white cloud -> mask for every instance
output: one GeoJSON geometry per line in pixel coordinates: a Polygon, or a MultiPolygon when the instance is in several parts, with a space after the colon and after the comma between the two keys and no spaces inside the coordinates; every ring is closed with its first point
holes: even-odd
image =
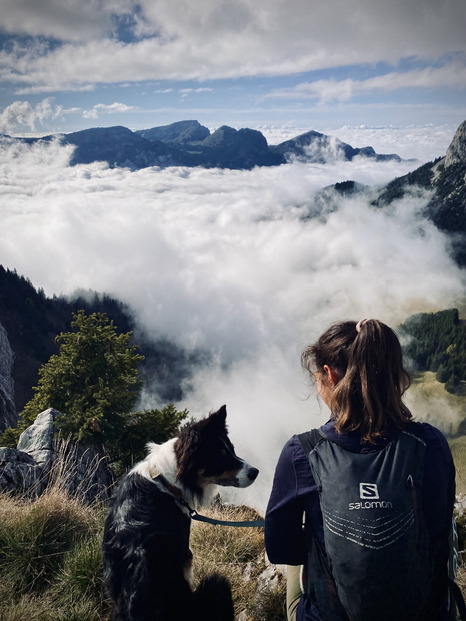
{"type": "Polygon", "coordinates": [[[197,94],[205,92],[212,92],[213,90],[212,88],[208,87],[200,87],[198,88],[186,88],[180,89],[180,93],[184,95],[190,94],[193,93],[197,94]]]}
{"type": "Polygon", "coordinates": [[[43,124],[47,119],[56,119],[61,116],[63,110],[62,106],[54,106],[52,98],[46,98],[33,107],[28,101],[17,101],[6,107],[0,115],[0,132],[7,133],[12,133],[28,127],[31,131],[37,129],[37,123],[43,124]]]}
{"type": "MultiPolygon", "coordinates": [[[[313,206],[315,194],[325,185],[350,178],[368,184],[383,183],[408,171],[414,164],[389,162],[382,164],[362,161],[323,166],[290,165],[246,171],[234,171],[175,168],[163,170],[149,169],[132,172],[99,164],[67,167],[71,150],[56,143],[25,148],[5,141],[0,150],[0,194],[3,207],[0,234],[0,263],[30,278],[36,287],[43,287],[47,294],[71,293],[77,287],[107,292],[131,303],[139,321],[150,334],[167,336],[185,347],[206,347],[216,362],[193,377],[193,390],[182,405],[198,416],[226,402],[232,436],[239,453],[262,469],[260,483],[251,488],[252,502],[263,505],[280,447],[290,435],[325,420],[314,398],[307,400],[308,386],[298,364],[301,350],[334,320],[375,316],[394,326],[412,313],[464,305],[465,275],[449,259],[445,237],[421,216],[425,198],[407,199],[387,211],[370,208],[363,198],[340,200],[338,209],[319,218],[303,219],[313,206]]],[[[148,396],[147,406],[158,404],[148,396]]]]}
{"type": "Polygon", "coordinates": [[[82,114],[83,118],[98,119],[100,114],[106,114],[125,113],[134,110],[134,106],[129,106],[125,104],[117,102],[112,103],[114,104],[96,104],[89,110],[85,110],[82,114]]]}
{"type": "Polygon", "coordinates": [[[68,0],[66,4],[53,0],[45,0],[38,5],[31,1],[6,0],[8,11],[2,25],[6,30],[62,39],[64,44],[48,46],[41,40],[16,46],[0,55],[1,79],[23,86],[47,85],[51,88],[69,88],[94,82],[134,81],[152,79],[206,79],[261,75],[280,75],[364,63],[386,62],[395,64],[402,58],[438,59],[449,53],[465,51],[464,29],[466,6],[463,0],[419,0],[387,2],[383,0],[349,0],[343,4],[333,1],[311,5],[300,0],[243,0],[219,3],[215,0],[191,1],[145,0],[135,2],[121,0],[105,3],[98,0],[68,0]],[[125,18],[129,18],[129,30],[145,38],[126,43],[118,39],[114,25],[125,18]]]}
{"type": "Polygon", "coordinates": [[[112,0],[104,3],[100,0],[42,0],[38,2],[34,0],[2,0],[2,28],[7,31],[35,36],[41,36],[67,40],[85,40],[100,36],[112,27],[112,13],[130,8],[132,3],[123,1],[112,0]]]}
{"type": "Polygon", "coordinates": [[[442,67],[407,71],[403,73],[399,72],[392,72],[372,78],[364,80],[345,79],[341,80],[330,79],[311,82],[303,82],[289,89],[279,89],[271,92],[263,97],[267,98],[298,99],[316,99],[323,104],[333,101],[347,101],[357,96],[378,92],[392,92],[397,90],[411,88],[434,89],[442,89],[449,88],[462,91],[466,86],[466,67],[457,63],[450,63],[442,67]]]}

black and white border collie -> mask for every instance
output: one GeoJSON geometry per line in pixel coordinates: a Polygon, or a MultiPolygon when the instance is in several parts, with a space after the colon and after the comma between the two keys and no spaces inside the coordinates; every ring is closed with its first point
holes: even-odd
{"type": "Polygon", "coordinates": [[[216,491],[215,486],[247,487],[257,478],[258,470],[236,456],[226,428],[226,407],[222,406],[218,411],[184,429],[178,437],[160,445],[148,443],[148,454],[145,460],[139,463],[122,479],[114,493],[105,525],[102,550],[104,575],[107,590],[112,602],[111,621],[232,621],[234,617],[231,592],[228,580],[217,574],[203,580],[196,590],[192,589],[192,553],[189,547],[190,525],[189,507],[195,509],[210,503],[216,491]]]}

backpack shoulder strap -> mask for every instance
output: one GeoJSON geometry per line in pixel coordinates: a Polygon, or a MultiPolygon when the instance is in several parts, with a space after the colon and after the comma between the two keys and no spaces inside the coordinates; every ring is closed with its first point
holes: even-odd
{"type": "Polygon", "coordinates": [[[421,423],[415,422],[413,421],[402,430],[403,433],[409,436],[413,436],[414,437],[425,445],[425,433],[424,428],[421,423]]]}
{"type": "Polygon", "coordinates": [[[299,434],[298,438],[305,453],[307,457],[310,452],[314,449],[321,440],[326,439],[325,433],[320,429],[313,429],[309,431],[299,434]]]}

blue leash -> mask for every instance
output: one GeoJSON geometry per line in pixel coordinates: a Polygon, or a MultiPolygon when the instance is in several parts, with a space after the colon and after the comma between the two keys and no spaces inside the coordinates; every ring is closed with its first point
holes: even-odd
{"type": "Polygon", "coordinates": [[[262,527],[266,524],[264,520],[238,521],[227,521],[219,520],[201,515],[197,513],[197,511],[189,507],[188,506],[191,519],[198,521],[205,522],[210,524],[217,525],[237,527],[262,527]]]}

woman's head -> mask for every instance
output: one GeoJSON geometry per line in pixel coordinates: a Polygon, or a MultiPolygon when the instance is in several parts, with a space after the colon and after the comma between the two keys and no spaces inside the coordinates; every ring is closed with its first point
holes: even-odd
{"type": "Polygon", "coordinates": [[[378,320],[370,319],[358,323],[351,321],[341,322],[333,325],[323,333],[316,343],[306,348],[302,355],[302,366],[317,379],[319,392],[332,411],[336,421],[336,429],[341,432],[359,429],[365,441],[372,441],[385,432],[390,421],[401,429],[413,417],[402,401],[402,395],[410,384],[410,378],[403,366],[401,346],[395,333],[387,326],[378,320]]]}

